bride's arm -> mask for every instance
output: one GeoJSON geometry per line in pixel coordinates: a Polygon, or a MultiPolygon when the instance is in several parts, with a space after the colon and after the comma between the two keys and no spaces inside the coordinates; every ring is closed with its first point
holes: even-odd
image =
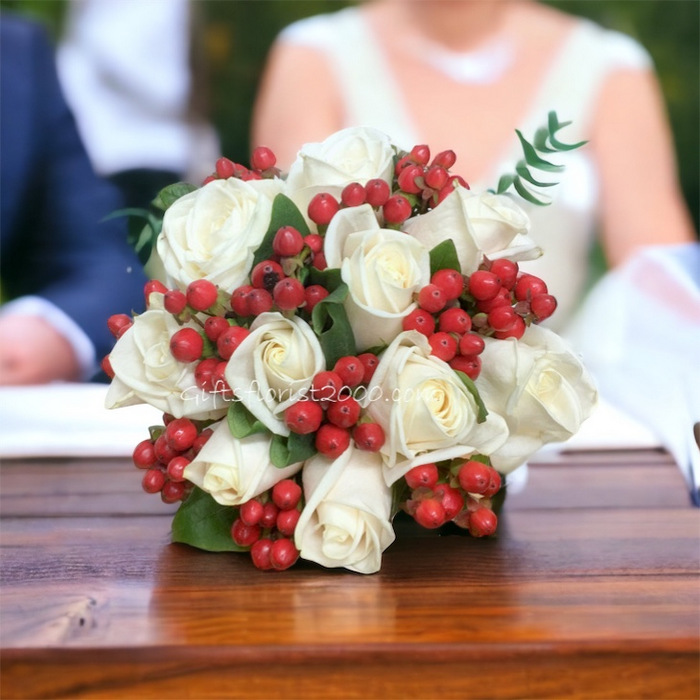
{"type": "Polygon", "coordinates": [[[628,70],[615,73],[603,86],[589,143],[595,152],[600,174],[601,214],[603,244],[610,265],[619,264],[637,248],[644,245],[681,243],[696,240],[692,222],[680,189],[672,138],[663,100],[655,75],[649,71],[628,70]]]}
{"type": "Polygon", "coordinates": [[[335,79],[327,58],[322,52],[316,49],[278,41],[269,54],[254,106],[251,136],[251,147],[263,145],[272,149],[278,160],[278,166],[284,170],[289,168],[302,144],[322,140],[342,127],[342,106],[335,79]]]}

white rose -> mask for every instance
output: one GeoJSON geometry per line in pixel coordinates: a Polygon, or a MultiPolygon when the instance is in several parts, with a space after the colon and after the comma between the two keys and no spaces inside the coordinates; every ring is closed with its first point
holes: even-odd
{"type": "Polygon", "coordinates": [[[303,146],[290,168],[286,182],[287,194],[297,205],[302,212],[306,215],[308,204],[314,195],[320,192],[327,192],[339,198],[343,188],[351,182],[358,182],[363,185],[370,179],[380,178],[390,183],[393,175],[393,158],[395,154],[394,148],[388,136],[382,132],[372,128],[362,127],[352,127],[337,132],[321,143],[310,143],[303,146]]]}
{"type": "Polygon", "coordinates": [[[413,300],[414,294],[431,281],[429,251],[415,239],[399,231],[380,228],[373,210],[368,204],[340,211],[333,219],[325,236],[324,251],[329,267],[340,267],[343,281],[348,285],[349,293],[344,304],[354,335],[358,351],[381,345],[388,345],[402,330],[402,319],[417,307],[413,300]]]}
{"type": "Polygon", "coordinates": [[[500,416],[489,414],[484,422],[478,423],[479,408],[476,399],[448,364],[430,354],[430,346],[425,336],[415,331],[408,331],[400,334],[381,356],[379,364],[368,387],[365,399],[366,413],[384,429],[386,441],[381,450],[384,461],[384,475],[387,483],[392,484],[413,467],[421,464],[464,456],[476,452],[489,454],[504,443],[508,434],[506,423],[500,416]]]}
{"type": "MultiPolygon", "coordinates": [[[[114,408],[142,403],[149,404],[157,409],[175,416],[201,420],[217,419],[226,413],[227,405],[220,395],[211,394],[197,388],[194,373],[196,363],[183,363],[176,360],[170,350],[170,341],[174,333],[185,326],[200,330],[194,323],[188,323],[180,326],[172,315],[160,308],[152,308],[135,317],[133,324],[117,341],[109,356],[114,375],[106,397],[106,408],[114,408]]],[[[156,300],[155,295],[151,295],[152,306],[156,300]]]]}
{"type": "Polygon", "coordinates": [[[270,436],[266,434],[254,434],[242,439],[234,438],[231,434],[227,422],[222,420],[214,429],[213,433],[200,452],[185,469],[184,474],[185,478],[211,495],[218,503],[228,506],[237,506],[265,492],[279,481],[291,477],[301,469],[303,463],[299,462],[284,468],[276,468],[269,459],[270,436]]]}
{"type": "Polygon", "coordinates": [[[184,289],[191,281],[206,278],[229,293],[244,281],[252,266],[253,257],[269,226],[273,199],[283,188],[282,180],[271,179],[245,182],[235,178],[215,180],[175,201],[165,212],[162,231],[157,241],[157,251],[171,283],[184,289]]]}
{"type": "Polygon", "coordinates": [[[482,354],[482,369],[476,383],[483,400],[489,411],[502,415],[507,422],[510,434],[506,443],[491,456],[493,465],[500,471],[507,472],[523,463],[545,443],[564,441],[571,437],[590,414],[597,400],[597,392],[591,376],[578,358],[557,334],[538,326],[530,326],[519,341],[514,339],[504,340],[486,339],[486,347],[482,354]]]}
{"type": "Polygon", "coordinates": [[[227,365],[225,379],[242,404],[267,427],[273,432],[282,435],[289,435],[289,430],[282,419],[285,409],[301,398],[309,390],[314,375],[325,369],[325,358],[318,340],[310,326],[298,316],[288,318],[277,312],[260,314],[250,326],[251,332],[237,348],[234,355],[227,365]]]}
{"type": "Polygon", "coordinates": [[[305,505],[295,530],[295,544],[302,558],[330,568],[343,567],[356,572],[370,574],[380,570],[382,552],[394,541],[395,537],[390,521],[393,494],[382,478],[382,461],[379,455],[350,447],[334,461],[320,455],[307,460],[302,473],[305,505]]]}
{"type": "Polygon", "coordinates": [[[486,255],[489,259],[507,258],[514,261],[533,260],[543,253],[528,234],[530,224],[528,216],[509,196],[486,193],[477,194],[458,186],[446,199],[430,212],[408,220],[403,226],[404,230],[422,242],[429,250],[448,238],[454,241],[463,274],[470,274],[477,269],[486,255]]]}

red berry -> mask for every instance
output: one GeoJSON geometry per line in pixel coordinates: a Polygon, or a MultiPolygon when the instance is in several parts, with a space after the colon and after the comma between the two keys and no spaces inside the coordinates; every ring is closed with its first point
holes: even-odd
{"type": "Polygon", "coordinates": [[[502,483],[501,476],[495,469],[491,468],[489,474],[490,472],[490,477],[489,484],[483,495],[488,498],[492,497],[500,490],[502,483]]]}
{"type": "Polygon", "coordinates": [[[262,528],[269,529],[274,527],[279,513],[279,509],[272,500],[263,504],[263,513],[260,521],[260,525],[262,528]]]}
{"type": "Polygon", "coordinates": [[[519,269],[518,264],[508,259],[503,258],[492,261],[490,267],[490,271],[497,275],[500,278],[502,286],[509,290],[512,290],[515,284],[519,269]]]}
{"type": "Polygon", "coordinates": [[[251,559],[255,567],[261,570],[268,570],[272,569],[272,564],[270,560],[270,556],[272,541],[270,538],[262,538],[253,543],[250,550],[251,559]]]}
{"type": "Polygon", "coordinates": [[[305,288],[305,300],[304,309],[310,313],[316,305],[319,302],[326,298],[329,294],[328,290],[320,285],[311,285],[305,288]]]}
{"type": "Polygon", "coordinates": [[[145,283],[144,290],[144,295],[147,308],[150,302],[150,295],[153,293],[158,293],[165,294],[168,290],[160,281],[156,280],[150,280],[145,283]]]}
{"type": "Polygon", "coordinates": [[[251,547],[256,541],[260,539],[261,533],[261,529],[259,525],[247,526],[239,516],[234,522],[231,529],[231,534],[232,538],[237,545],[243,547],[251,547]]]}
{"type": "Polygon", "coordinates": [[[161,490],[161,498],[164,503],[171,504],[183,500],[186,494],[186,486],[184,482],[178,482],[170,480],[166,480],[161,490]]]}
{"type": "Polygon", "coordinates": [[[419,307],[430,313],[436,313],[440,311],[444,308],[447,301],[446,297],[442,289],[436,285],[431,283],[425,286],[419,291],[417,300],[419,307]]]}
{"type": "MultiPolygon", "coordinates": [[[[282,266],[277,262],[270,260],[264,260],[254,266],[250,276],[251,284],[254,288],[261,288],[271,292],[277,283],[285,277],[282,266]]],[[[249,314],[240,314],[244,316],[249,314]]]]}
{"type": "Polygon", "coordinates": [[[272,294],[265,289],[256,289],[251,290],[248,294],[248,302],[251,315],[256,316],[266,312],[270,311],[273,305],[273,299],[272,294]]]}
{"type": "Polygon", "coordinates": [[[170,290],[164,294],[164,306],[165,310],[174,315],[178,315],[184,310],[187,305],[187,297],[181,290],[170,290]]]}
{"type": "Polygon", "coordinates": [[[485,342],[482,336],[476,333],[471,332],[463,335],[459,341],[459,354],[467,356],[472,356],[479,355],[484,350],[485,342]]]}
{"type": "Polygon", "coordinates": [[[458,345],[457,341],[453,335],[445,332],[437,332],[428,337],[428,341],[431,347],[431,354],[446,362],[454,358],[457,353],[458,345]]]}
{"type": "Polygon", "coordinates": [[[180,362],[187,363],[200,359],[204,348],[204,342],[202,336],[195,329],[187,327],[179,330],[174,333],[170,341],[170,349],[174,358],[180,362]]]}
{"type": "Polygon", "coordinates": [[[517,324],[517,320],[520,318],[515,310],[510,306],[499,306],[488,313],[488,324],[496,331],[509,331],[517,324]]]}
{"type": "Polygon", "coordinates": [[[208,309],[216,303],[218,295],[217,287],[211,282],[205,279],[200,279],[194,281],[189,284],[186,292],[187,302],[192,308],[198,311],[204,311],[208,309]]]}
{"type": "Polygon", "coordinates": [[[115,378],[115,373],[112,367],[109,355],[105,355],[100,362],[100,366],[103,372],[111,379],[115,378]]]}
{"type": "Polygon", "coordinates": [[[270,561],[274,570],[284,570],[290,568],[299,559],[299,552],[292,541],[286,538],[281,538],[272,542],[270,553],[270,561]]]}
{"type": "Polygon", "coordinates": [[[316,433],[315,444],[317,450],[324,456],[334,459],[341,455],[348,447],[350,443],[350,434],[347,430],[331,424],[327,423],[322,425],[316,433]]]}
{"type": "Polygon", "coordinates": [[[413,160],[416,163],[420,165],[427,165],[430,159],[430,149],[428,145],[420,144],[422,145],[415,145],[411,150],[409,155],[413,160]]]}
{"type": "Polygon", "coordinates": [[[317,234],[309,234],[304,237],[304,244],[310,249],[312,253],[320,253],[323,249],[323,245],[324,241],[323,237],[317,234]]]}
{"type": "Polygon", "coordinates": [[[397,182],[400,189],[405,192],[411,194],[417,194],[421,191],[421,187],[423,174],[423,167],[413,164],[402,169],[398,175],[397,182]]]}
{"type": "Polygon", "coordinates": [[[366,196],[366,202],[375,208],[382,207],[387,201],[392,193],[389,184],[383,179],[375,178],[368,181],[365,186],[366,196]]]}
{"type": "Polygon", "coordinates": [[[317,431],[321,424],[323,419],[323,410],[319,404],[309,399],[303,399],[293,404],[286,409],[284,415],[285,424],[293,432],[299,434],[309,434],[317,431]]]}
{"type": "Polygon", "coordinates": [[[314,196],[310,202],[308,208],[308,215],[311,220],[318,225],[327,225],[339,209],[339,203],[331,194],[325,193],[319,193],[314,196]]]}
{"type": "Polygon", "coordinates": [[[464,287],[464,280],[462,274],[457,270],[447,268],[436,271],[431,278],[431,283],[439,287],[443,292],[448,301],[458,298],[462,292],[464,287]]]}
{"type": "Polygon", "coordinates": [[[476,300],[489,300],[495,297],[498,293],[502,286],[500,278],[492,272],[485,270],[476,270],[469,278],[468,286],[469,292],[476,300]]]}
{"type": "Polygon", "coordinates": [[[291,257],[299,254],[304,246],[304,239],[301,233],[295,228],[291,226],[282,226],[276,233],[272,241],[273,252],[280,257],[291,257]]]}
{"type": "Polygon", "coordinates": [[[360,417],[361,407],[357,400],[350,396],[341,397],[336,401],[328,406],[327,411],[327,420],[334,425],[343,428],[349,428],[355,425],[360,417]]]}
{"type": "Polygon", "coordinates": [[[177,483],[185,481],[184,472],[190,461],[187,457],[181,455],[175,457],[168,462],[166,473],[169,479],[173,482],[177,482],[177,483]]]}
{"type": "Polygon", "coordinates": [[[278,514],[276,524],[277,529],[280,534],[286,537],[292,537],[301,514],[299,510],[295,509],[290,510],[283,510],[278,514]]]}
{"type": "Polygon", "coordinates": [[[164,434],[169,445],[175,450],[182,453],[191,447],[198,434],[197,428],[191,420],[187,418],[178,418],[171,421],[167,426],[164,434]]]}
{"type": "Polygon", "coordinates": [[[557,301],[554,296],[547,294],[534,294],[530,301],[530,307],[538,322],[544,320],[552,315],[556,309],[557,305],[557,301]]]}
{"type": "Polygon", "coordinates": [[[437,483],[439,476],[438,468],[434,462],[414,467],[405,474],[405,478],[408,486],[412,489],[416,489],[422,487],[432,489],[437,483]]]}
{"type": "Polygon", "coordinates": [[[288,277],[279,281],[275,286],[272,293],[273,299],[278,308],[282,310],[294,310],[303,304],[305,300],[305,291],[302,283],[297,279],[288,277]]]}
{"type": "Polygon", "coordinates": [[[449,178],[449,174],[445,168],[439,165],[433,165],[427,169],[424,177],[426,185],[432,189],[439,190],[445,186],[449,178]]]}
{"type": "Polygon", "coordinates": [[[249,285],[241,285],[232,292],[230,302],[232,310],[239,316],[244,317],[251,315],[248,297],[249,292],[254,288],[249,285]]]}
{"type": "Polygon", "coordinates": [[[213,376],[214,388],[215,393],[219,394],[224,397],[232,397],[233,393],[225,378],[225,373],[227,365],[227,361],[219,361],[213,376]]]}
{"type": "Polygon", "coordinates": [[[202,360],[196,365],[194,373],[195,382],[198,388],[208,392],[214,391],[215,385],[215,375],[219,360],[216,358],[209,358],[202,360]]]}
{"type": "Polygon", "coordinates": [[[263,504],[259,501],[255,499],[244,502],[239,509],[239,517],[245,525],[252,526],[259,525],[263,515],[263,504]]]}
{"type": "Polygon", "coordinates": [[[485,507],[481,507],[470,513],[469,520],[469,531],[472,536],[477,537],[481,537],[493,535],[496,531],[497,527],[497,516],[489,509],[485,507]]]}
{"type": "Polygon", "coordinates": [[[228,360],[233,354],[238,347],[251,333],[248,329],[241,326],[231,326],[226,330],[220,334],[216,341],[217,351],[220,357],[224,360],[228,360]]]}
{"type": "Polygon", "coordinates": [[[235,169],[235,165],[229,158],[222,157],[217,160],[215,165],[216,169],[216,173],[219,178],[226,179],[233,177],[235,169]]]}
{"type": "Polygon", "coordinates": [[[450,366],[454,371],[459,371],[467,375],[470,379],[475,380],[479,376],[481,369],[481,359],[477,356],[458,355],[448,362],[450,366]]]}
{"type": "Polygon", "coordinates": [[[302,492],[301,486],[295,481],[291,479],[285,479],[278,482],[273,486],[271,494],[272,500],[281,511],[290,510],[296,508],[301,498],[302,492]]]}
{"type": "Polygon", "coordinates": [[[404,317],[402,324],[403,331],[415,330],[429,337],[435,331],[435,320],[429,312],[421,308],[417,308],[404,317]]]}
{"type": "Polygon", "coordinates": [[[178,456],[179,452],[168,442],[165,433],[161,433],[154,443],[154,451],[159,462],[163,465],[167,465],[172,458],[178,456]]]}
{"type": "Polygon", "coordinates": [[[378,452],[385,443],[385,433],[381,426],[376,423],[368,422],[357,424],[353,430],[352,436],[356,446],[360,449],[371,452],[378,452]]]}
{"type": "Polygon", "coordinates": [[[414,518],[418,524],[425,528],[432,529],[438,528],[446,522],[446,517],[445,510],[440,501],[435,498],[427,498],[419,502],[414,514],[414,518]]]}
{"type": "Polygon", "coordinates": [[[517,280],[515,284],[514,291],[515,296],[518,301],[526,301],[539,294],[548,294],[547,286],[543,280],[536,276],[529,274],[522,274],[517,280]]]}
{"type": "Polygon", "coordinates": [[[146,469],[153,466],[157,460],[153,443],[150,439],[146,439],[137,444],[133,451],[132,456],[133,461],[136,467],[140,469],[146,469]]]}
{"type": "Polygon", "coordinates": [[[464,505],[464,498],[458,490],[446,484],[438,484],[433,490],[436,496],[439,498],[445,512],[445,520],[451,520],[460,512],[464,505]]]}
{"type": "Polygon", "coordinates": [[[218,316],[209,316],[204,323],[204,331],[207,338],[213,342],[215,342],[221,334],[231,326],[224,317],[218,316]]]}
{"type": "Polygon", "coordinates": [[[500,306],[511,306],[512,303],[511,294],[505,287],[501,287],[500,289],[494,297],[488,300],[479,300],[476,305],[479,311],[486,313],[488,313],[500,306]]]}
{"type": "Polygon", "coordinates": [[[344,206],[349,207],[359,206],[365,202],[366,198],[366,194],[364,186],[356,182],[354,182],[347,185],[343,190],[341,194],[341,201],[344,206]]]}
{"type": "Polygon", "coordinates": [[[192,450],[195,455],[198,454],[210,438],[213,433],[212,429],[204,429],[198,436],[194,443],[193,442],[192,450]]]}
{"type": "Polygon", "coordinates": [[[115,338],[119,338],[129,328],[133,325],[133,319],[129,316],[125,314],[114,314],[108,318],[107,325],[109,330],[115,338]]]}
{"type": "Polygon", "coordinates": [[[359,357],[353,356],[345,356],[338,359],[333,367],[333,371],[337,373],[341,378],[343,385],[348,387],[353,388],[362,383],[365,372],[365,367],[359,357]]]}
{"type": "Polygon", "coordinates": [[[166,476],[162,470],[157,468],[149,468],[144,474],[142,481],[142,489],[148,493],[156,493],[160,492],[164,485],[166,480],[166,476]]]}
{"type": "Polygon", "coordinates": [[[488,488],[491,478],[491,468],[487,465],[474,460],[469,460],[462,465],[459,470],[457,476],[460,486],[465,492],[484,495],[488,488]]]}
{"type": "Polygon", "coordinates": [[[313,254],[312,263],[313,267],[319,270],[324,270],[327,268],[327,264],[326,257],[323,251],[313,254]]]}
{"type": "Polygon", "coordinates": [[[385,222],[389,224],[402,224],[411,214],[412,208],[408,200],[403,195],[397,194],[388,198],[384,204],[382,209],[385,222]]]}
{"type": "Polygon", "coordinates": [[[368,384],[371,380],[379,362],[377,355],[367,352],[359,355],[358,357],[364,368],[364,374],[361,383],[368,384]]]}
{"type": "Polygon", "coordinates": [[[438,326],[440,331],[448,333],[455,333],[461,336],[471,330],[472,325],[471,318],[468,313],[459,307],[452,307],[442,312],[438,319],[438,326]]]}
{"type": "Polygon", "coordinates": [[[276,163],[276,157],[274,153],[270,148],[263,146],[259,146],[254,148],[251,155],[251,165],[255,170],[264,171],[274,167],[276,163]]]}
{"type": "Polygon", "coordinates": [[[316,401],[330,400],[333,401],[338,400],[340,392],[344,385],[341,377],[337,372],[325,370],[316,374],[312,380],[310,395],[316,401]]]}
{"type": "Polygon", "coordinates": [[[448,170],[453,166],[456,161],[456,155],[454,151],[450,150],[446,150],[438,153],[434,158],[432,162],[432,165],[440,166],[448,170]]]}
{"type": "Polygon", "coordinates": [[[508,329],[504,331],[498,331],[494,332],[494,337],[498,339],[504,339],[511,338],[520,339],[523,335],[526,329],[526,325],[523,319],[518,315],[516,315],[513,325],[508,329]]]}
{"type": "Polygon", "coordinates": [[[397,177],[403,170],[416,164],[413,158],[410,154],[406,154],[398,160],[395,165],[394,172],[397,177]]]}

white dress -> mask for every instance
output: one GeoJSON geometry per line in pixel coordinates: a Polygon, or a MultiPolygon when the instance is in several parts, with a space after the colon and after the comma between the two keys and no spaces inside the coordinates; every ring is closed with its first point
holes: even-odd
{"type": "MultiPolygon", "coordinates": [[[[307,18],[290,25],[280,34],[279,41],[307,46],[326,53],[344,97],[345,126],[362,125],[375,127],[387,133],[397,145],[409,150],[413,145],[425,142],[412,123],[402,95],[371,29],[358,7],[350,7],[334,13],[307,18]]],[[[548,112],[555,109],[561,121],[573,121],[559,136],[567,143],[586,139],[597,96],[607,76],[619,69],[649,69],[652,61],[646,51],[631,38],[581,19],[551,66],[522,123],[513,125],[513,140],[504,146],[502,156],[494,163],[486,182],[469,182],[474,191],[495,187],[501,174],[511,171],[523,153],[514,131],[518,127],[526,137],[532,137],[536,129],[546,124],[548,112]]],[[[522,267],[543,277],[560,303],[550,325],[561,330],[583,297],[588,276],[587,261],[595,234],[595,223],[598,206],[598,191],[595,165],[584,148],[556,158],[567,167],[558,186],[549,190],[555,201],[548,207],[537,207],[520,202],[532,218],[532,235],[546,253],[539,259],[522,267]]],[[[464,79],[478,81],[484,70],[488,71],[499,58],[498,52],[482,59],[476,55],[460,54],[468,74],[464,79]]]]}

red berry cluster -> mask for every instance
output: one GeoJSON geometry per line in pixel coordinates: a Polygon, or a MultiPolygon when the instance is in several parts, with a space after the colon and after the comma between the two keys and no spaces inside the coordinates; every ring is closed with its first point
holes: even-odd
{"type": "Polygon", "coordinates": [[[298,559],[299,553],[294,544],[294,533],[301,511],[302,489],[295,479],[285,479],[280,481],[265,493],[244,503],[239,507],[238,516],[231,527],[231,535],[234,542],[240,547],[248,548],[254,565],[261,570],[283,570],[292,566],[298,559]]]}
{"type": "Polygon", "coordinates": [[[263,146],[255,148],[251,155],[250,169],[225,157],[218,158],[215,165],[215,171],[204,180],[202,184],[205,185],[214,180],[219,179],[237,178],[245,181],[266,179],[280,176],[281,172],[276,166],[276,157],[272,150],[263,146]]]}
{"type": "Polygon", "coordinates": [[[488,465],[476,460],[470,460],[454,466],[439,466],[434,463],[417,466],[410,470],[405,476],[406,485],[411,489],[411,496],[405,501],[404,508],[423,528],[435,529],[449,522],[469,531],[472,536],[479,537],[493,534],[497,526],[497,517],[492,509],[492,497],[496,495],[501,487],[501,478],[497,471],[488,465]]]}
{"type": "Polygon", "coordinates": [[[315,449],[323,455],[333,459],[340,456],[349,446],[352,439],[359,449],[375,452],[381,448],[385,441],[384,431],[378,424],[361,420],[361,405],[352,392],[362,385],[367,385],[371,379],[378,362],[377,356],[369,352],[356,356],[341,357],[335,364],[333,370],[325,370],[315,375],[308,394],[287,408],[284,415],[285,424],[293,433],[305,435],[314,434],[315,449]]]}
{"type": "Polygon", "coordinates": [[[206,423],[194,421],[187,418],[174,418],[166,413],[163,428],[151,428],[151,437],[137,444],[132,454],[133,463],[136,467],[145,471],[142,481],[142,487],[148,493],[160,493],[163,501],[167,503],[174,503],[186,499],[193,485],[184,478],[185,469],[211,436],[212,431],[206,423]]]}

